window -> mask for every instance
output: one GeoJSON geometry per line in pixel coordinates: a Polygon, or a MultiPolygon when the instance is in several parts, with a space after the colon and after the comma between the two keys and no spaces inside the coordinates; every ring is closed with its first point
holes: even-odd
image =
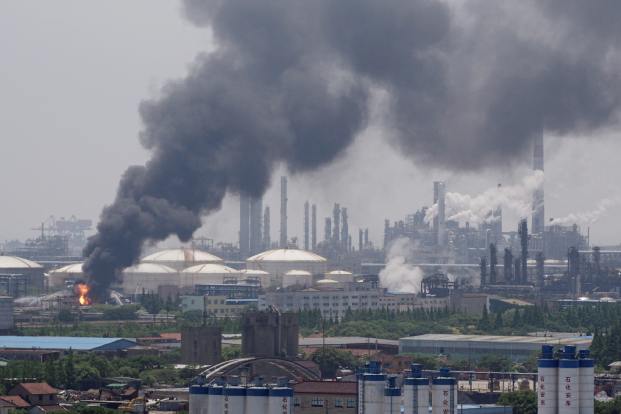
{"type": "Polygon", "coordinates": [[[338,408],[342,408],[343,406],[343,401],[340,399],[335,399],[334,402],[334,407],[338,408]]]}
{"type": "Polygon", "coordinates": [[[324,405],[324,399],[319,397],[313,397],[311,400],[311,406],[314,407],[323,407],[324,405]]]}
{"type": "Polygon", "coordinates": [[[348,399],[347,402],[347,408],[355,408],[356,406],[356,401],[353,399],[348,399]]]}
{"type": "Polygon", "coordinates": [[[300,405],[300,401],[298,397],[295,397],[294,400],[294,405],[295,407],[299,407],[300,405]]]}

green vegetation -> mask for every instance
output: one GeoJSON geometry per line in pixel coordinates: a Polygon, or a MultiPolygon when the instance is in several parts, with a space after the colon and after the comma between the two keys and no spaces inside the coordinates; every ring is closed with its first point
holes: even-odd
{"type": "Polygon", "coordinates": [[[311,360],[318,365],[322,374],[323,378],[334,378],[338,369],[350,369],[355,370],[360,366],[361,362],[358,358],[354,357],[352,353],[345,350],[341,350],[333,348],[317,349],[311,356],[311,360]]]}
{"type": "Polygon", "coordinates": [[[617,414],[621,413],[621,397],[618,397],[608,402],[595,401],[595,414],[617,414]]]}
{"type": "Polygon", "coordinates": [[[498,404],[500,405],[513,407],[513,414],[537,414],[537,397],[535,391],[515,391],[517,392],[503,393],[498,400],[498,404]]]}

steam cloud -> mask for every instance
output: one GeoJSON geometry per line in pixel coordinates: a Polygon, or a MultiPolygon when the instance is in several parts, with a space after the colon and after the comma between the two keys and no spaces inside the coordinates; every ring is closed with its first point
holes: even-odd
{"type": "Polygon", "coordinates": [[[614,198],[607,198],[600,200],[600,201],[593,210],[575,213],[572,213],[564,217],[551,219],[551,224],[558,225],[571,225],[575,224],[588,225],[595,223],[612,208],[621,204],[621,197],[616,197],[614,198]]]}
{"type": "Polygon", "coordinates": [[[419,293],[424,274],[422,269],[409,263],[413,260],[412,253],[414,250],[413,242],[407,238],[400,238],[392,242],[388,250],[386,257],[386,266],[379,272],[379,279],[381,287],[386,288],[391,292],[412,293],[419,293]]]}
{"type": "Polygon", "coordinates": [[[340,156],[367,123],[373,92],[384,91],[389,98],[384,122],[401,151],[422,163],[453,169],[476,169],[490,165],[506,165],[530,149],[531,136],[542,127],[555,133],[585,132],[616,123],[621,95],[619,61],[621,1],[584,2],[579,0],[472,1],[455,4],[429,0],[396,0],[382,3],[375,0],[294,0],[279,2],[272,0],[184,0],[183,11],[192,24],[212,29],[217,48],[213,53],[198,56],[186,78],[167,83],[158,99],[143,102],[139,108],[144,126],[139,139],[153,154],[145,166],[131,166],[123,176],[114,202],[103,210],[96,233],[86,245],[84,271],[91,277],[96,294],[103,292],[123,269],[138,261],[143,243],[164,239],[173,234],[186,241],[201,224],[201,216],[218,209],[227,191],[259,195],[267,188],[274,165],[284,162],[293,173],[316,169],[340,156]]]}
{"type": "MultiPolygon", "coordinates": [[[[544,172],[539,170],[527,176],[518,185],[494,187],[474,196],[456,192],[447,192],[445,198],[446,215],[448,219],[463,222],[468,222],[475,225],[492,222],[498,218],[489,213],[501,207],[505,211],[510,211],[522,217],[529,215],[532,209],[532,199],[534,192],[542,188],[544,181],[544,172]]],[[[434,203],[426,212],[425,221],[430,223],[437,214],[438,205],[434,203]]]]}

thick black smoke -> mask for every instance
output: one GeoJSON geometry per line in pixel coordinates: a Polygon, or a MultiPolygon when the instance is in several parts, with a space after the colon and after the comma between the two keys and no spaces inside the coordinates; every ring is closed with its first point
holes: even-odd
{"type": "Polygon", "coordinates": [[[123,177],[114,203],[103,210],[97,233],[87,244],[85,271],[95,283],[96,292],[102,292],[124,268],[137,262],[144,243],[175,235],[186,241],[201,224],[201,216],[219,208],[227,191],[259,195],[267,188],[274,165],[283,162],[293,171],[313,170],[339,157],[365,125],[377,90],[386,95],[388,134],[405,153],[422,162],[453,169],[475,169],[489,165],[505,165],[529,150],[531,137],[544,125],[547,131],[562,134],[594,130],[618,121],[620,98],[619,52],[621,3],[615,0],[584,2],[578,0],[476,1],[450,3],[428,0],[184,0],[183,11],[191,23],[211,28],[217,45],[216,52],[198,57],[187,78],[165,85],[160,99],[142,102],[140,110],[144,125],[140,140],[153,154],[147,165],[130,167],[123,177]]]}

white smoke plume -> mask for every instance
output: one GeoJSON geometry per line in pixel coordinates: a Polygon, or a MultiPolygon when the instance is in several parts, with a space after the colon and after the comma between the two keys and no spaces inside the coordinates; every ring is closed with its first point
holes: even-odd
{"type": "MultiPolygon", "coordinates": [[[[497,218],[489,213],[499,208],[512,212],[521,217],[527,216],[531,213],[533,193],[542,188],[544,181],[544,171],[536,171],[525,177],[520,184],[509,186],[501,186],[488,189],[481,193],[473,196],[456,192],[446,192],[446,216],[448,220],[455,220],[461,223],[468,222],[474,225],[492,221],[497,218]]],[[[437,203],[427,210],[425,219],[429,224],[437,214],[437,203]]]]}
{"type": "Polygon", "coordinates": [[[571,224],[589,225],[595,223],[603,216],[607,214],[610,209],[621,204],[621,197],[616,197],[612,198],[601,199],[594,209],[590,211],[581,212],[568,214],[567,216],[551,219],[550,224],[557,225],[573,225],[571,224]]]}
{"type": "Polygon", "coordinates": [[[409,238],[400,238],[392,242],[387,253],[387,262],[385,267],[379,274],[380,286],[393,292],[410,293],[419,293],[421,282],[424,276],[423,272],[420,268],[409,263],[412,258],[412,253],[414,249],[414,244],[409,238]]]}

